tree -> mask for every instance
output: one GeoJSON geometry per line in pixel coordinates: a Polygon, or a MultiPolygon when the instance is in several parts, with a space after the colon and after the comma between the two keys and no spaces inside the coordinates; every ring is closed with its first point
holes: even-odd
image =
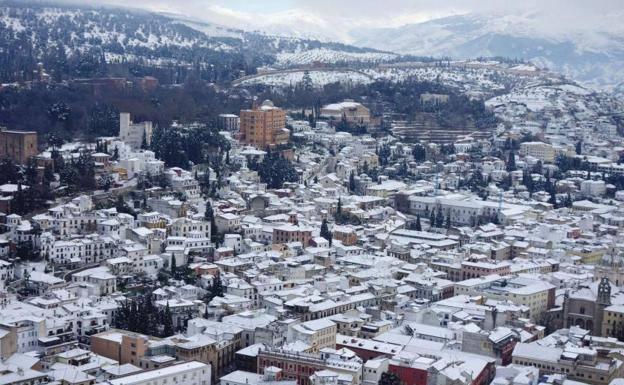
{"type": "Polygon", "coordinates": [[[451,222],[451,218],[450,211],[447,214],[446,218],[446,222],[445,225],[446,229],[450,229],[452,224],[451,222]]]}
{"type": "Polygon", "coordinates": [[[575,146],[575,151],[577,155],[581,155],[582,153],[582,141],[578,141],[575,146]]]}
{"type": "Polygon", "coordinates": [[[399,385],[401,384],[401,380],[398,376],[397,374],[390,372],[383,372],[380,379],[377,385],[399,385]]]}
{"type": "Polygon", "coordinates": [[[214,222],[214,211],[211,205],[210,199],[209,201],[208,198],[205,202],[204,220],[211,223],[211,226],[214,222]]]}
{"type": "Polygon", "coordinates": [[[15,194],[12,204],[12,210],[16,213],[20,215],[26,214],[29,210],[26,200],[26,198],[21,182],[18,182],[17,188],[17,192],[15,194]]]}
{"type": "Polygon", "coordinates": [[[426,148],[421,144],[416,144],[412,149],[412,154],[414,158],[414,160],[418,162],[422,162],[426,160],[426,154],[427,156],[426,148]]]}
{"type": "Polygon", "coordinates": [[[262,182],[267,184],[268,188],[277,189],[282,187],[283,183],[288,182],[295,182],[299,181],[299,175],[291,162],[283,157],[273,153],[268,153],[256,170],[262,182]]]}
{"type": "Polygon", "coordinates": [[[171,261],[170,268],[172,277],[175,278],[177,275],[177,265],[176,259],[174,255],[171,256],[171,261]]]}
{"type": "Polygon", "coordinates": [[[145,130],[144,130],[142,135],[142,139],[140,148],[145,150],[149,148],[147,141],[147,134],[145,130]]]}
{"type": "Polygon", "coordinates": [[[355,181],[355,176],[353,171],[351,171],[349,178],[349,190],[350,192],[354,192],[356,188],[355,181]]]}
{"type": "Polygon", "coordinates": [[[305,70],[302,79],[301,84],[304,91],[308,92],[312,92],[313,90],[313,84],[309,71],[305,70]]]}
{"type": "Polygon", "coordinates": [[[441,206],[440,208],[439,206],[438,209],[436,216],[436,227],[439,228],[443,228],[444,222],[444,217],[441,206]]]}
{"type": "Polygon", "coordinates": [[[436,220],[435,211],[431,209],[429,221],[430,225],[430,228],[434,228],[436,225],[436,220]]]}
{"type": "Polygon", "coordinates": [[[327,222],[324,218],[321,225],[320,234],[320,236],[328,240],[330,236],[330,233],[328,227],[327,222]]]}
{"type": "Polygon", "coordinates": [[[549,190],[550,196],[548,202],[553,205],[554,208],[557,208],[557,202],[556,193],[554,188],[553,188],[549,190]]]}
{"type": "Polygon", "coordinates": [[[46,183],[50,183],[50,182],[54,181],[54,174],[52,165],[48,164],[47,166],[46,164],[44,171],[43,178],[46,183]]]}
{"type": "Polygon", "coordinates": [[[34,253],[34,251],[31,243],[26,241],[22,241],[17,244],[16,249],[16,257],[20,258],[23,261],[27,261],[33,259],[34,253]]]}
{"type": "Polygon", "coordinates": [[[415,228],[416,231],[422,231],[422,228],[420,214],[417,214],[415,228]]]}
{"type": "Polygon", "coordinates": [[[172,316],[171,312],[168,301],[165,309],[162,313],[161,322],[163,326],[163,337],[169,337],[174,334],[174,330],[172,316]]]}
{"type": "Polygon", "coordinates": [[[214,280],[205,298],[206,305],[207,304],[211,301],[216,297],[224,295],[223,294],[223,287],[222,282],[219,275],[217,275],[214,280]]]}
{"type": "Polygon", "coordinates": [[[0,184],[13,183],[17,182],[20,178],[19,174],[19,170],[16,164],[9,158],[4,158],[0,164],[0,184]]]}
{"type": "Polygon", "coordinates": [[[512,150],[511,152],[510,150],[507,163],[506,168],[508,172],[511,172],[516,170],[515,158],[515,154],[512,150]]]}
{"type": "Polygon", "coordinates": [[[97,183],[98,183],[98,187],[104,190],[104,191],[108,191],[112,185],[113,181],[112,177],[109,175],[105,175],[101,177],[99,177],[97,183]]]}
{"type": "Polygon", "coordinates": [[[339,197],[337,205],[336,214],[337,215],[341,215],[342,213],[342,207],[341,198],[339,197]]]}
{"type": "Polygon", "coordinates": [[[199,181],[200,189],[203,196],[206,197],[210,195],[211,187],[210,174],[210,170],[206,169],[202,175],[199,181]]]}

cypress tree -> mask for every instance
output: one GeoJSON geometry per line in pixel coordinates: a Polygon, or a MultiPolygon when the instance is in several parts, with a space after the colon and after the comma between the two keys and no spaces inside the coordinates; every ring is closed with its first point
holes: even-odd
{"type": "Polygon", "coordinates": [[[511,172],[516,170],[515,159],[515,155],[513,151],[510,151],[509,153],[507,165],[507,171],[511,172]]]}
{"type": "Polygon", "coordinates": [[[163,337],[168,337],[174,334],[174,331],[172,317],[169,305],[169,303],[167,302],[165,310],[163,314],[162,325],[163,323],[163,337]]]}
{"type": "Polygon", "coordinates": [[[444,217],[441,206],[440,208],[439,206],[436,216],[436,227],[441,228],[443,227],[444,223],[444,217]]]}
{"type": "Polygon", "coordinates": [[[323,219],[320,231],[320,236],[326,239],[330,238],[329,237],[329,231],[327,223],[328,222],[324,219],[323,219]]]}
{"type": "Polygon", "coordinates": [[[416,219],[415,230],[418,231],[422,231],[421,221],[420,214],[418,214],[416,219]]]}
{"type": "Polygon", "coordinates": [[[174,255],[172,255],[171,260],[171,274],[173,278],[175,278],[177,274],[177,272],[176,259],[174,255]]]}
{"type": "Polygon", "coordinates": [[[349,177],[349,190],[350,192],[354,192],[355,190],[355,178],[354,173],[352,170],[349,177]]]}

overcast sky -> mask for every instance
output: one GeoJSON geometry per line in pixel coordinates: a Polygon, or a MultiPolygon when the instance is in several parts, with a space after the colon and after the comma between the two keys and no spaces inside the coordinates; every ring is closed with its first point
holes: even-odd
{"type": "Polygon", "coordinates": [[[469,13],[482,13],[507,15],[522,14],[531,14],[536,27],[545,31],[555,33],[579,30],[606,29],[622,30],[622,23],[620,17],[624,16],[624,0],[479,0],[132,0],[81,0],[143,8],[148,10],[174,13],[242,29],[259,29],[271,32],[292,32],[320,36],[349,42],[352,29],[379,27],[395,27],[451,15],[469,13]]]}

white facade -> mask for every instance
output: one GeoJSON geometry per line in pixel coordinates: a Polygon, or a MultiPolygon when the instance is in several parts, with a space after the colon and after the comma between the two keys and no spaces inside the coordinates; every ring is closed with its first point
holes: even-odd
{"type": "Polygon", "coordinates": [[[115,379],[109,381],[111,385],[167,385],[174,384],[197,385],[211,385],[211,367],[209,365],[195,361],[171,365],[163,368],[146,371],[136,374],[115,379]]]}
{"type": "Polygon", "coordinates": [[[123,112],[120,115],[120,139],[134,149],[140,148],[145,137],[146,144],[150,145],[153,129],[152,122],[133,123],[129,113],[123,112]]]}

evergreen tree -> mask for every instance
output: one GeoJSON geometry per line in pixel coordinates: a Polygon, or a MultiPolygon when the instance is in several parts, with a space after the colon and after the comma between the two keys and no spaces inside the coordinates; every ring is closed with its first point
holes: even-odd
{"type": "Polygon", "coordinates": [[[443,228],[444,222],[444,217],[441,206],[440,208],[439,206],[438,209],[436,216],[436,227],[439,228],[443,228]]]}
{"type": "Polygon", "coordinates": [[[509,154],[507,163],[506,168],[508,172],[511,172],[516,170],[515,158],[515,154],[514,151],[510,151],[509,154]]]}
{"type": "Polygon", "coordinates": [[[307,92],[311,92],[314,90],[313,85],[313,84],[309,71],[306,70],[301,81],[303,90],[307,92]]]}
{"type": "Polygon", "coordinates": [[[202,195],[205,197],[209,196],[211,191],[210,170],[206,169],[202,175],[201,179],[199,180],[200,188],[202,195]]]}
{"type": "Polygon", "coordinates": [[[418,231],[422,231],[422,228],[420,214],[418,214],[416,218],[415,230],[418,231]]]}
{"type": "Polygon", "coordinates": [[[380,379],[377,385],[399,385],[401,384],[401,380],[398,376],[397,374],[390,372],[383,372],[380,379]]]}
{"type": "Polygon", "coordinates": [[[342,214],[342,209],[341,198],[339,197],[337,205],[336,214],[338,216],[342,214]]]}
{"type": "Polygon", "coordinates": [[[447,214],[446,219],[446,224],[445,222],[446,229],[450,229],[452,225],[451,220],[450,210],[447,214]]]}
{"type": "Polygon", "coordinates": [[[147,141],[147,134],[144,129],[142,136],[142,140],[140,148],[144,150],[148,149],[149,147],[147,141]]]}
{"type": "Polygon", "coordinates": [[[172,255],[171,258],[171,266],[170,264],[171,274],[174,279],[175,278],[177,277],[177,270],[176,259],[174,255],[172,255]]]}
{"type": "Polygon", "coordinates": [[[581,155],[582,153],[582,141],[578,141],[575,146],[575,151],[577,155],[581,155]]]}
{"type": "Polygon", "coordinates": [[[54,181],[54,174],[52,165],[49,164],[45,166],[43,178],[46,183],[50,183],[50,182],[54,181]]]}
{"type": "Polygon", "coordinates": [[[557,204],[556,193],[554,188],[553,188],[548,191],[550,193],[550,197],[548,201],[551,205],[552,204],[554,208],[557,208],[557,204]]]}
{"type": "Polygon", "coordinates": [[[412,149],[412,153],[413,157],[416,162],[422,162],[426,160],[426,148],[421,144],[416,144],[412,149]]]}
{"type": "Polygon", "coordinates": [[[222,282],[219,275],[217,275],[214,279],[214,280],[205,298],[206,305],[207,304],[211,301],[216,297],[221,296],[223,296],[223,287],[222,282]]]}
{"type": "Polygon", "coordinates": [[[351,171],[349,178],[349,190],[350,192],[354,192],[356,188],[355,183],[355,176],[353,171],[351,171]]]}
{"type": "Polygon", "coordinates": [[[431,209],[429,221],[430,223],[430,227],[433,228],[436,226],[436,220],[435,211],[431,209]]]}
{"type": "Polygon", "coordinates": [[[329,233],[330,233],[328,227],[327,222],[324,218],[321,225],[320,234],[320,236],[328,240],[330,236],[329,233]]]}
{"type": "Polygon", "coordinates": [[[163,313],[162,320],[161,320],[163,327],[163,337],[169,337],[173,335],[174,333],[174,329],[171,311],[169,305],[167,301],[166,307],[163,313]]]}
{"type": "Polygon", "coordinates": [[[27,214],[28,210],[25,193],[24,194],[23,188],[21,182],[18,182],[17,188],[17,192],[15,194],[13,201],[12,208],[14,212],[20,215],[27,214]]]}
{"type": "Polygon", "coordinates": [[[19,170],[18,166],[9,158],[4,158],[0,164],[0,184],[12,183],[16,183],[20,179],[19,170]]]}
{"type": "Polygon", "coordinates": [[[258,174],[262,182],[267,184],[268,187],[274,189],[282,187],[283,183],[288,182],[295,182],[299,181],[299,175],[291,162],[283,157],[279,155],[268,152],[261,164],[259,165],[258,174]]]}

